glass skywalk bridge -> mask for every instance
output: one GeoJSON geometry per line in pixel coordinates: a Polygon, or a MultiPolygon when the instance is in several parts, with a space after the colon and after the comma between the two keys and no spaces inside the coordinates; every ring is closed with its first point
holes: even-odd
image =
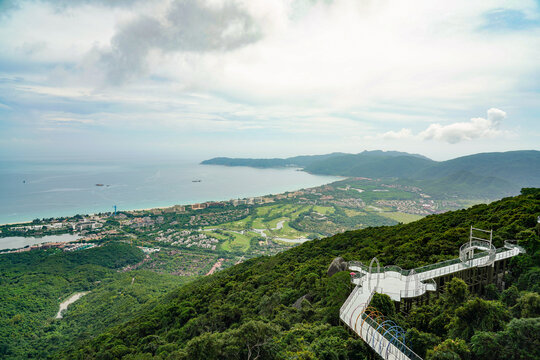
{"type": "Polygon", "coordinates": [[[415,269],[404,270],[396,265],[381,267],[377,259],[373,258],[368,266],[356,261],[349,262],[349,268],[352,272],[351,280],[355,287],[343,305],[340,310],[340,320],[356,333],[378,354],[384,359],[392,360],[422,359],[415,353],[406,345],[405,331],[391,320],[385,319],[383,315],[369,307],[374,292],[385,294],[395,301],[400,301],[404,298],[412,298],[420,296],[427,292],[436,290],[435,278],[459,272],[470,268],[492,266],[494,262],[510,258],[526,251],[513,241],[505,241],[504,247],[497,249],[492,245],[492,232],[471,228],[471,234],[469,242],[461,245],[458,258],[420,267],[415,269]],[[473,236],[473,231],[481,231],[490,234],[490,239],[477,238],[473,236]]]}

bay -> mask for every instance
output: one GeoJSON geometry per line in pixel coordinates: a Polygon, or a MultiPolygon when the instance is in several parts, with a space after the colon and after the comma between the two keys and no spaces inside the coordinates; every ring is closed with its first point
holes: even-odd
{"type": "Polygon", "coordinates": [[[5,249],[9,249],[22,248],[28,245],[29,246],[42,243],[57,242],[69,242],[78,240],[81,236],[74,234],[61,234],[59,235],[51,235],[40,237],[22,237],[24,236],[6,237],[0,238],[0,250],[5,249]]]}
{"type": "Polygon", "coordinates": [[[201,165],[194,161],[142,162],[133,161],[39,162],[25,162],[4,161],[0,163],[0,224],[30,221],[36,218],[45,218],[104,212],[112,211],[115,204],[119,210],[127,210],[170,206],[178,204],[189,204],[207,201],[216,201],[273,194],[326,184],[339,179],[338,177],[313,175],[293,168],[277,169],[259,169],[244,167],[230,167],[211,165],[201,165]]]}

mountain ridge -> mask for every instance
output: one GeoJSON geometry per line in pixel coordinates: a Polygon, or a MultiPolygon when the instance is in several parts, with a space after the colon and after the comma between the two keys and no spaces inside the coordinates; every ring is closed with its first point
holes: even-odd
{"type": "Polygon", "coordinates": [[[296,166],[311,174],[388,179],[400,179],[415,184],[420,187],[425,186],[435,195],[448,196],[464,195],[469,196],[486,196],[493,199],[517,194],[522,187],[540,186],[540,151],[532,150],[481,153],[464,156],[444,161],[435,161],[421,155],[392,151],[387,152],[376,150],[353,154],[335,153],[323,155],[303,156],[281,159],[249,159],[215,158],[203,161],[203,165],[250,166],[262,168],[296,166]]]}
{"type": "Polygon", "coordinates": [[[200,164],[207,165],[241,166],[246,166],[262,168],[273,167],[295,166],[302,167],[316,161],[343,156],[352,155],[375,156],[411,156],[430,160],[432,160],[425,156],[420,154],[412,154],[404,152],[375,150],[371,151],[366,150],[357,154],[351,154],[339,152],[317,155],[302,155],[285,158],[242,158],[216,157],[202,161],[200,164]]]}

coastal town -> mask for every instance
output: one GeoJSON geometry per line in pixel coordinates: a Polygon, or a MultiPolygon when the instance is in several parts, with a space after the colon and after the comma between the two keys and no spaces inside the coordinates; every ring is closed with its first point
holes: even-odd
{"type": "Polygon", "coordinates": [[[112,241],[125,242],[142,249],[147,257],[139,267],[186,275],[204,275],[212,269],[217,270],[257,256],[274,254],[311,239],[324,237],[348,230],[371,226],[388,225],[416,220],[424,216],[464,207],[465,203],[444,199],[436,199],[419,188],[405,185],[391,184],[368,178],[352,178],[325,185],[272,195],[173,206],[169,207],[139,210],[131,210],[49,219],[37,219],[29,223],[0,226],[0,238],[11,237],[33,237],[45,239],[60,235],[71,236],[68,240],[39,242],[19,248],[0,250],[0,253],[23,252],[39,249],[55,249],[59,251],[77,251],[103,245],[112,241]],[[197,266],[183,266],[186,261],[197,266]]]}

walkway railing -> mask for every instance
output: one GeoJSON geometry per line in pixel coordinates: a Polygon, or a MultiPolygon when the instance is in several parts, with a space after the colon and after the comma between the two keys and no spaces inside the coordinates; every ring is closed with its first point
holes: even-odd
{"type": "MultiPolygon", "coordinates": [[[[505,240],[504,247],[495,248],[492,244],[490,248],[487,242],[474,240],[472,246],[476,249],[485,249],[475,254],[470,258],[464,260],[460,257],[433,264],[423,266],[409,270],[404,270],[395,265],[391,265],[380,268],[378,272],[376,268],[372,268],[370,273],[369,267],[358,261],[349,261],[349,268],[354,271],[360,271],[354,275],[352,280],[357,284],[361,284],[363,277],[367,274],[382,274],[383,278],[387,277],[394,277],[402,279],[411,275],[413,271],[419,275],[420,280],[446,275],[455,272],[463,270],[462,264],[468,267],[473,266],[484,266],[491,265],[493,261],[498,260],[495,255],[511,251],[522,253],[526,251],[513,240],[505,240]],[[420,274],[430,272],[429,277],[423,276],[420,274]],[[483,261],[478,261],[478,259],[483,259],[483,261]],[[445,269],[441,271],[434,270],[445,269]]],[[[462,245],[460,253],[466,253],[471,250],[470,242],[462,245]]],[[[510,257],[514,255],[513,252],[508,254],[510,257]]]]}
{"type": "Polygon", "coordinates": [[[508,249],[514,249],[519,251],[519,253],[524,253],[526,252],[524,248],[518,245],[517,244],[517,240],[505,240],[504,243],[504,247],[508,249]]]}
{"type": "MultiPolygon", "coordinates": [[[[368,315],[364,312],[362,318],[366,325],[371,326],[371,338],[363,339],[381,356],[386,359],[388,358],[390,351],[397,358],[403,358],[405,357],[412,360],[422,360],[422,358],[406,345],[404,341],[405,339],[404,335],[400,336],[399,332],[390,330],[397,327],[393,322],[384,326],[384,323],[389,321],[379,317],[375,318],[368,315]],[[378,339],[374,336],[375,332],[380,335],[378,339]],[[398,351],[403,354],[397,354],[398,351]],[[392,352],[392,347],[394,348],[392,352]]],[[[370,334],[370,331],[366,331],[366,334],[370,334]]]]}
{"type": "Polygon", "coordinates": [[[494,245],[489,241],[483,240],[472,240],[464,244],[460,247],[459,254],[459,258],[464,264],[468,264],[471,260],[476,259],[482,258],[483,262],[476,262],[476,266],[487,266],[492,264],[495,260],[496,249],[494,245]],[[474,250],[480,250],[480,253],[474,254],[474,250]]]}
{"type": "Polygon", "coordinates": [[[383,314],[368,306],[375,292],[386,294],[395,300],[420,296],[426,292],[436,290],[436,284],[434,278],[467,269],[471,267],[491,265],[495,261],[508,258],[526,252],[514,241],[505,240],[503,248],[496,249],[491,242],[471,236],[471,240],[460,248],[460,257],[408,270],[404,270],[394,265],[381,267],[375,257],[368,266],[358,261],[350,261],[348,268],[356,272],[351,274],[351,280],[356,286],[340,309],[340,318],[375,351],[386,360],[423,360],[407,346],[403,330],[390,320],[384,318],[383,314]],[[393,279],[399,279],[402,283],[401,291],[393,279]],[[389,279],[386,283],[380,284],[380,279],[389,279]]]}
{"type": "Polygon", "coordinates": [[[428,291],[435,291],[436,289],[436,284],[434,280],[433,279],[429,279],[422,282],[421,287],[413,289],[401,290],[400,293],[400,297],[403,298],[408,298],[420,296],[427,292],[428,291]]]}
{"type": "Polygon", "coordinates": [[[345,302],[340,309],[340,315],[341,315],[347,310],[349,305],[357,295],[360,292],[362,292],[362,288],[358,286],[355,286],[355,287],[345,302]]]}

